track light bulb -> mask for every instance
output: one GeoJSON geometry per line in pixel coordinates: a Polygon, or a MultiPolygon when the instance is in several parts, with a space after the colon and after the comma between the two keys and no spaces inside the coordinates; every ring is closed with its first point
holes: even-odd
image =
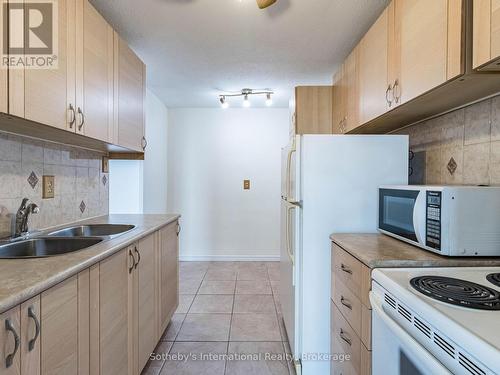
{"type": "Polygon", "coordinates": [[[229,103],[226,100],[225,96],[223,96],[221,97],[220,98],[221,107],[224,109],[227,109],[229,107],[229,103]]]}
{"type": "Polygon", "coordinates": [[[248,94],[245,94],[244,97],[243,106],[247,108],[250,107],[251,104],[249,100],[248,94]]]}
{"type": "Polygon", "coordinates": [[[266,101],[266,106],[271,106],[273,103],[271,96],[271,94],[269,93],[267,93],[266,98],[267,96],[266,101]]]}

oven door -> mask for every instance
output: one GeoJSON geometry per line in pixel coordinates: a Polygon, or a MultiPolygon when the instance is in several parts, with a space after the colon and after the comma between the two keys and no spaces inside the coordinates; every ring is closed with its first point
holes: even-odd
{"type": "Polygon", "coordinates": [[[384,232],[393,236],[409,242],[424,244],[422,240],[421,226],[425,226],[425,199],[421,198],[426,195],[418,189],[412,190],[401,189],[379,188],[379,229],[384,232]]]}
{"type": "Polygon", "coordinates": [[[370,292],[370,300],[372,307],[372,374],[375,375],[452,375],[450,371],[411,336],[384,311],[378,297],[372,292],[370,292]]]}

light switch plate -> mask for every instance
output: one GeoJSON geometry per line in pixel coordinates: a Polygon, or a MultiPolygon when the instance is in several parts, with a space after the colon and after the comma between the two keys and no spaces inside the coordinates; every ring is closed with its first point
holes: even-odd
{"type": "Polygon", "coordinates": [[[243,182],[243,186],[244,190],[250,190],[250,180],[244,180],[243,182]]]}
{"type": "Polygon", "coordinates": [[[43,181],[42,186],[43,184],[42,194],[42,198],[45,199],[54,198],[55,194],[55,177],[53,176],[48,176],[44,175],[43,177],[43,181]]]}

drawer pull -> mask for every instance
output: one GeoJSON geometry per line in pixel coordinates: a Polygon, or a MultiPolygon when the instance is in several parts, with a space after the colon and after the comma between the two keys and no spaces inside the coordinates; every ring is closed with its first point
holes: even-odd
{"type": "Polygon", "coordinates": [[[128,270],[130,275],[130,272],[131,274],[134,268],[135,268],[136,262],[134,255],[133,256],[132,251],[133,250],[129,249],[129,256],[132,260],[132,264],[129,268],[128,270]]]}
{"type": "Polygon", "coordinates": [[[137,269],[137,267],[141,260],[141,256],[139,251],[138,251],[137,247],[134,247],[134,250],[137,255],[138,255],[138,259],[136,263],[134,265],[134,269],[137,269]]]}
{"type": "Polygon", "coordinates": [[[352,341],[345,333],[341,328],[340,333],[340,335],[339,333],[340,338],[344,341],[350,346],[352,346],[352,341]]]}
{"type": "Polygon", "coordinates": [[[30,352],[34,349],[37,338],[38,339],[40,332],[40,323],[35,313],[33,305],[28,308],[28,317],[32,319],[34,321],[35,327],[35,337],[28,342],[28,348],[30,352]]]}
{"type": "Polygon", "coordinates": [[[7,319],[6,321],[5,319],[5,327],[6,331],[10,331],[13,335],[15,344],[14,349],[12,353],[6,356],[5,360],[6,368],[8,368],[12,366],[14,358],[19,348],[20,344],[20,339],[18,334],[12,324],[11,320],[7,319]]]}
{"type": "Polygon", "coordinates": [[[344,264],[342,262],[341,267],[341,269],[342,271],[352,275],[353,273],[353,271],[348,267],[344,264]]]}
{"type": "Polygon", "coordinates": [[[340,300],[342,305],[343,305],[349,309],[352,310],[352,304],[348,302],[347,298],[346,300],[343,296],[341,296],[341,300],[340,300]]]}

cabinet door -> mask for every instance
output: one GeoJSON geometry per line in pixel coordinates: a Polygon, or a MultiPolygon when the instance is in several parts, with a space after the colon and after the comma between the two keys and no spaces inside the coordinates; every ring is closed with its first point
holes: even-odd
{"type": "Polygon", "coordinates": [[[388,88],[388,44],[389,22],[389,11],[390,7],[387,7],[379,18],[365,35],[361,41],[359,47],[359,78],[360,106],[361,110],[360,115],[360,122],[365,123],[379,116],[384,113],[389,109],[386,97],[386,92],[388,88]]]}
{"type": "Polygon", "coordinates": [[[21,345],[20,349],[21,355],[21,374],[25,375],[40,375],[40,364],[41,342],[40,334],[41,332],[40,296],[39,295],[21,304],[21,345]]]}
{"type": "Polygon", "coordinates": [[[158,341],[157,330],[157,320],[156,311],[157,307],[156,294],[156,257],[156,233],[141,239],[138,244],[137,250],[140,255],[140,260],[137,267],[138,289],[138,362],[140,371],[145,366],[158,341]]]}
{"type": "Polygon", "coordinates": [[[115,51],[114,55],[115,59],[115,91],[116,95],[115,100],[115,134],[116,137],[115,142],[119,145],[137,151],[143,151],[144,122],[145,67],[142,62],[126,43],[115,32],[115,39],[114,43],[115,51]]]}
{"type": "MultiPolygon", "coordinates": [[[[74,131],[75,125],[70,123],[74,115],[69,109],[70,104],[75,107],[75,21],[76,0],[59,0],[55,3],[58,7],[58,69],[24,69],[24,118],[59,128],[74,131]]],[[[15,81],[15,86],[23,85],[21,75],[15,81]]],[[[16,115],[23,115],[16,112],[16,115]]]]}
{"type": "Polygon", "coordinates": [[[332,118],[333,116],[332,130],[333,134],[342,134],[342,123],[344,116],[344,104],[343,102],[344,96],[342,92],[343,74],[343,64],[337,72],[334,77],[333,90],[333,99],[332,118]]]}
{"type": "Polygon", "coordinates": [[[1,314],[0,315],[0,373],[3,375],[21,375],[20,360],[20,348],[15,346],[15,336],[20,337],[20,307],[18,306],[1,314]],[[9,368],[7,365],[8,358],[10,358],[9,368]],[[8,323],[9,328],[6,327],[8,323]]]}
{"type": "MultiPolygon", "coordinates": [[[[5,68],[0,68],[0,112],[7,113],[8,111],[8,70],[5,68]]],[[[4,21],[4,13],[3,15],[4,7],[0,5],[0,19],[4,21]]],[[[4,51],[3,50],[3,39],[5,38],[0,38],[0,50],[4,51]]]]}
{"type": "Polygon", "coordinates": [[[359,89],[358,85],[359,81],[358,76],[358,48],[356,47],[347,58],[344,65],[344,79],[345,85],[344,93],[345,97],[344,101],[345,105],[345,122],[343,128],[345,133],[359,126],[359,89]]]}
{"type": "Polygon", "coordinates": [[[178,280],[178,222],[172,223],[160,230],[160,325],[160,333],[165,330],[170,320],[178,305],[178,289],[179,285],[178,280]]]}
{"type": "Polygon", "coordinates": [[[79,0],[79,7],[77,13],[83,26],[77,29],[78,44],[77,59],[77,105],[83,112],[85,121],[83,123],[81,115],[78,117],[76,127],[77,132],[93,138],[108,142],[111,141],[113,128],[113,30],[107,22],[87,0],[79,0]]]}
{"type": "Polygon", "coordinates": [[[41,374],[59,375],[78,375],[78,290],[77,275],[49,289],[41,294],[41,324],[42,328],[41,337],[41,374]]]}
{"type": "MultiPolygon", "coordinates": [[[[473,67],[477,68],[500,57],[500,0],[473,0],[473,67]]],[[[498,64],[492,68],[498,71],[498,64]]]]}
{"type": "Polygon", "coordinates": [[[99,271],[99,301],[100,307],[99,322],[100,374],[113,375],[121,375],[128,374],[128,361],[129,357],[128,348],[128,305],[129,301],[128,294],[128,279],[130,262],[127,250],[123,250],[100,262],[99,271]]]}
{"type": "Polygon", "coordinates": [[[332,106],[333,102],[332,97],[333,91],[331,86],[301,86],[295,88],[296,120],[296,128],[297,134],[331,134],[332,130],[332,106]]]}
{"type": "Polygon", "coordinates": [[[398,81],[393,91],[399,105],[404,103],[438,86],[447,81],[448,13],[448,0],[395,0],[395,19],[396,70],[399,70],[398,81]]]}

